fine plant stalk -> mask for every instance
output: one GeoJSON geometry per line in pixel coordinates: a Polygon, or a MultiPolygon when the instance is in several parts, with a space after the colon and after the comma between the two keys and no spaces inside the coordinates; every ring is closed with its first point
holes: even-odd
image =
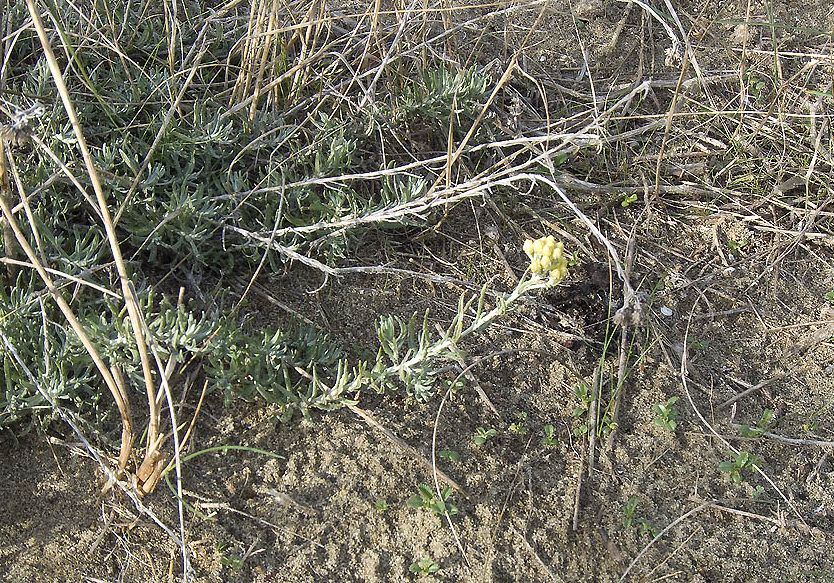
{"type": "MultiPolygon", "coordinates": [[[[159,410],[149,356],[135,294],[123,260],[119,243],[109,211],[105,194],[67,88],[50,43],[39,12],[32,0],[27,0],[27,6],[40,41],[51,73],[74,130],[96,197],[98,208],[119,277],[125,303],[127,308],[139,354],[147,393],[149,416],[145,460],[151,459],[159,445],[159,410]]],[[[122,451],[120,455],[120,469],[125,469],[127,452],[122,451]]],[[[120,395],[120,400],[126,403],[126,394],[116,386],[116,390],[120,395]]],[[[41,269],[41,277],[46,281],[49,276],[41,269]]],[[[107,369],[102,360],[99,370],[107,369]]],[[[34,264],[36,260],[33,254],[30,259],[34,264]]],[[[130,429],[129,419],[126,427],[130,429]]]]}
{"type": "MultiPolygon", "coordinates": [[[[430,346],[423,352],[418,352],[411,358],[386,368],[384,376],[393,378],[406,371],[410,370],[421,363],[443,356],[455,351],[458,342],[482,330],[496,319],[507,313],[514,303],[521,297],[534,290],[551,286],[548,280],[536,278],[526,278],[526,273],[516,288],[507,296],[499,300],[496,306],[488,312],[480,314],[480,309],[483,303],[485,293],[482,293],[479,302],[478,316],[465,328],[460,327],[456,334],[452,335],[447,334],[440,340],[430,346]]],[[[460,309],[455,324],[462,324],[462,313],[460,309]]]]}
{"type": "Polygon", "coordinates": [[[131,417],[128,400],[123,388],[102,358],[73,311],[38,258],[34,250],[29,244],[5,198],[0,196],[0,209],[6,222],[12,230],[19,245],[42,280],[69,324],[89,354],[113,397],[120,414],[122,425],[122,436],[118,467],[121,472],[126,468],[130,453],[133,437],[131,417]]]}
{"type": "MultiPolygon", "coordinates": [[[[6,207],[11,207],[11,201],[12,201],[10,184],[8,177],[6,161],[5,139],[0,135],[0,194],[6,207]]],[[[17,246],[15,240],[15,235],[8,221],[3,221],[3,247],[9,259],[15,259],[17,252],[17,246]]],[[[9,281],[14,281],[17,271],[17,266],[11,264],[7,264],[7,273],[9,277],[9,281]]]]}

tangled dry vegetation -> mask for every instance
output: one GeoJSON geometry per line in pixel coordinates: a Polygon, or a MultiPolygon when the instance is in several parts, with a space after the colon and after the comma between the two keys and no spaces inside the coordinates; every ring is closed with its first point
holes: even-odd
{"type": "Polygon", "coordinates": [[[0,83],[0,206],[2,210],[0,453],[4,460],[0,574],[8,580],[285,581],[655,581],[832,580],[834,363],[834,283],[831,206],[834,12],[826,2],[521,1],[462,4],[450,0],[349,2],[270,0],[199,2],[3,0],[0,83]]]}

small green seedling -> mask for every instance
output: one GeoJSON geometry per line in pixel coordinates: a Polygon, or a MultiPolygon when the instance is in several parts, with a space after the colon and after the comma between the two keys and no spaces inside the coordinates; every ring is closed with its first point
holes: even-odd
{"type": "Polygon", "coordinates": [[[623,509],[624,518],[623,519],[623,526],[627,529],[632,527],[634,523],[634,518],[639,499],[635,496],[630,496],[623,509]]]}
{"type": "Polygon", "coordinates": [[[222,543],[218,543],[216,546],[217,551],[220,555],[219,561],[221,565],[229,568],[233,571],[240,571],[243,566],[243,558],[233,554],[227,553],[225,547],[222,543]]]}
{"type": "Polygon", "coordinates": [[[731,460],[722,462],[718,465],[720,471],[727,474],[733,483],[740,484],[743,480],[743,472],[748,471],[756,467],[757,461],[755,457],[748,452],[740,452],[731,460]]]}
{"type": "Polygon", "coordinates": [[[526,423],[528,415],[526,412],[520,412],[516,414],[516,421],[509,425],[509,431],[518,435],[523,435],[527,433],[527,428],[526,423]]]}
{"type": "Polygon", "coordinates": [[[764,434],[772,423],[775,415],[775,411],[771,409],[765,409],[757,422],[752,426],[745,424],[741,425],[739,429],[742,436],[749,438],[757,438],[764,434]]]}
{"type": "Polygon", "coordinates": [[[551,424],[548,424],[543,427],[544,436],[541,442],[543,446],[555,446],[558,444],[558,440],[556,438],[556,431],[555,426],[551,424]]]}
{"type": "Polygon", "coordinates": [[[638,196],[636,192],[631,194],[627,194],[622,198],[620,203],[621,207],[626,208],[638,200],[638,196]]]}
{"type": "Polygon", "coordinates": [[[650,522],[644,519],[639,519],[637,525],[640,535],[645,536],[647,535],[653,538],[657,535],[658,531],[650,522]]]}
{"type": "MultiPolygon", "coordinates": [[[[590,390],[587,384],[583,383],[578,383],[574,390],[574,393],[579,402],[572,412],[573,419],[580,419],[586,417],[593,400],[590,390]]],[[[589,429],[586,423],[582,423],[574,427],[573,432],[575,436],[580,437],[587,434],[589,429]]]]}
{"type": "Polygon", "coordinates": [[[444,382],[445,388],[449,390],[452,395],[463,389],[466,385],[464,379],[459,379],[455,381],[450,381],[444,382]]]}
{"type": "Polygon", "coordinates": [[[770,86],[769,82],[766,78],[750,73],[747,78],[748,86],[748,94],[757,100],[761,100],[767,96],[770,86]]]}
{"type": "Polygon", "coordinates": [[[383,513],[387,512],[389,509],[389,505],[387,501],[383,499],[377,499],[374,503],[374,507],[378,512],[383,513]]]}
{"type": "Polygon", "coordinates": [[[453,450],[440,450],[438,453],[438,457],[453,463],[458,462],[462,459],[459,453],[453,450]]]}
{"type": "Polygon", "coordinates": [[[487,429],[483,427],[478,427],[475,432],[473,438],[473,442],[478,446],[482,446],[495,437],[498,433],[496,429],[492,428],[487,429]]]}
{"type": "Polygon", "coordinates": [[[580,264],[580,257],[578,252],[574,252],[569,254],[568,255],[568,266],[570,267],[574,267],[580,264]]]}
{"type": "Polygon", "coordinates": [[[408,571],[421,577],[432,575],[440,571],[440,566],[435,561],[430,558],[423,558],[412,563],[409,567],[408,571]]]}
{"type": "Polygon", "coordinates": [[[728,248],[731,253],[736,254],[741,251],[747,246],[748,242],[746,240],[742,240],[728,239],[728,248]]]}
{"type": "Polygon", "coordinates": [[[698,339],[693,337],[688,343],[688,348],[694,353],[702,352],[708,348],[709,344],[707,340],[702,339],[698,339]]]}
{"type": "Polygon", "coordinates": [[[824,299],[829,302],[829,303],[834,304],[834,291],[830,291],[825,294],[824,295],[824,299]]]}
{"type": "Polygon", "coordinates": [[[680,399],[676,396],[672,396],[663,403],[658,403],[653,406],[653,410],[655,414],[654,424],[660,428],[668,431],[674,433],[677,427],[678,412],[676,407],[676,403],[680,399]]]}
{"type": "Polygon", "coordinates": [[[435,491],[427,484],[420,484],[417,488],[417,494],[411,497],[407,501],[407,505],[412,508],[420,508],[429,510],[439,515],[447,515],[451,516],[458,514],[458,508],[452,503],[450,499],[453,490],[449,487],[444,487],[441,491],[440,496],[437,496],[435,491]]]}
{"type": "Polygon", "coordinates": [[[623,526],[628,529],[633,527],[637,528],[641,536],[649,535],[653,537],[657,535],[657,529],[647,520],[643,518],[635,518],[637,508],[639,499],[635,496],[630,496],[623,508],[623,526]]]}
{"type": "Polygon", "coordinates": [[[598,435],[603,437],[607,437],[609,435],[613,432],[617,430],[618,424],[613,419],[613,411],[606,411],[602,417],[600,421],[600,429],[598,435]]]}
{"type": "Polygon", "coordinates": [[[579,401],[579,404],[573,410],[572,415],[575,419],[583,416],[587,413],[593,399],[592,398],[588,385],[584,383],[578,383],[574,390],[574,394],[579,401]]]}
{"type": "Polygon", "coordinates": [[[802,431],[808,434],[815,433],[818,429],[818,420],[809,420],[801,424],[802,431]]]}

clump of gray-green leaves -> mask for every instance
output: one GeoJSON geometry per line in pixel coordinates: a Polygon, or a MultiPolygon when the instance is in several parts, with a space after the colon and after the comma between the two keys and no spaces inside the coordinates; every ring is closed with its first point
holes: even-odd
{"type": "MultiPolygon", "coordinates": [[[[487,301],[487,294],[461,299],[456,316],[442,333],[429,328],[428,316],[407,320],[385,316],[378,323],[379,353],[368,362],[351,362],[329,337],[308,325],[288,323],[279,329],[257,330],[244,312],[234,312],[229,281],[246,280],[260,265],[263,278],[286,269],[286,249],[327,264],[350,260],[359,240],[407,232],[405,215],[394,223],[354,220],[422,197],[433,177],[404,172],[364,181],[327,180],[345,175],[381,171],[410,157],[396,142],[381,143],[393,129],[404,135],[419,127],[427,144],[446,145],[450,115],[465,129],[487,101],[489,78],[474,69],[453,70],[441,63],[427,71],[402,60],[402,75],[377,83],[373,108],[358,108],[363,91],[321,97],[319,81],[298,96],[299,102],[255,111],[231,109],[228,100],[234,43],[246,26],[245,13],[213,23],[217,31],[198,37],[205,15],[188,14],[180,33],[184,47],[199,39],[204,58],[175,108],[172,104],[185,79],[157,41],[166,36],[163,8],[124,0],[110,3],[109,22],[119,23],[118,43],[85,41],[91,24],[75,10],[57,10],[51,15],[66,49],[58,54],[67,69],[66,80],[106,192],[150,337],[148,341],[164,364],[174,363],[180,380],[193,371],[227,398],[260,399],[277,405],[285,416],[341,406],[365,386],[381,391],[396,384],[421,401],[435,393],[442,367],[460,356],[459,341],[484,329],[524,294],[564,278],[563,249],[550,238],[524,246],[534,266],[514,291],[487,301]]],[[[23,3],[13,3],[7,15],[13,30],[20,30],[8,56],[4,110],[8,116],[38,101],[47,106],[30,131],[41,141],[8,148],[27,196],[25,212],[17,217],[44,264],[60,272],[57,283],[106,361],[123,373],[127,386],[142,390],[142,375],[124,303],[115,290],[120,289],[101,223],[73,180],[89,190],[66,113],[61,106],[34,32],[22,26],[27,17],[23,3]]],[[[0,292],[0,428],[35,419],[48,422],[54,412],[50,400],[92,422],[113,414],[92,361],[33,272],[24,267],[8,274],[0,292]]],[[[335,51],[321,66],[338,72],[341,62],[335,51]]],[[[108,35],[108,24],[94,15],[92,22],[108,35]]],[[[432,218],[429,214],[408,219],[422,223],[432,218]]]]}

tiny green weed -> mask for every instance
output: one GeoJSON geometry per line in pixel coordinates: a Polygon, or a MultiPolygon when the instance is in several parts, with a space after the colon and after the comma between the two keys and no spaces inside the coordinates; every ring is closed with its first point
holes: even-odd
{"type": "Polygon", "coordinates": [[[374,507],[376,511],[380,513],[384,513],[388,511],[390,507],[388,503],[385,499],[379,498],[374,503],[374,507]]]}
{"type": "Polygon", "coordinates": [[[458,514],[458,508],[452,503],[451,499],[452,489],[449,487],[445,487],[441,490],[440,497],[428,484],[420,484],[417,488],[417,494],[411,497],[407,501],[407,505],[412,508],[429,510],[439,515],[447,515],[452,516],[458,514]]]}
{"type": "Polygon", "coordinates": [[[551,424],[548,424],[543,427],[544,436],[541,442],[542,445],[550,447],[558,445],[558,440],[556,437],[556,431],[555,426],[551,424]]]}
{"type": "Polygon", "coordinates": [[[739,429],[742,436],[749,438],[757,438],[766,432],[768,428],[773,422],[775,414],[775,411],[771,409],[765,409],[760,417],[754,425],[742,424],[739,429]]]}
{"type": "Polygon", "coordinates": [[[626,208],[638,200],[638,196],[635,192],[631,194],[624,195],[620,202],[621,207],[626,208]]]}
{"type": "Polygon", "coordinates": [[[528,430],[526,424],[528,416],[527,412],[520,412],[516,414],[516,421],[510,424],[508,428],[510,432],[518,435],[522,435],[526,434],[528,430]]]}
{"type": "Polygon", "coordinates": [[[678,412],[676,407],[676,403],[680,399],[676,396],[672,396],[663,403],[658,403],[653,406],[653,410],[655,414],[654,424],[658,427],[667,431],[674,433],[677,427],[678,412]]]}
{"type": "Polygon", "coordinates": [[[639,532],[641,536],[649,536],[653,538],[657,535],[658,531],[656,527],[649,522],[648,520],[644,519],[639,519],[637,522],[637,527],[639,532]]]}
{"type": "Polygon", "coordinates": [[[633,527],[635,514],[639,500],[636,496],[630,496],[623,509],[623,525],[626,529],[633,527]]]}
{"type": "Polygon", "coordinates": [[[727,244],[729,251],[733,254],[737,254],[742,251],[749,243],[745,240],[741,240],[729,239],[727,244]]]}
{"type": "Polygon", "coordinates": [[[602,437],[606,437],[618,429],[618,424],[613,419],[613,411],[606,411],[603,415],[600,421],[599,426],[599,430],[598,435],[602,437]]]}
{"type": "Polygon", "coordinates": [[[423,558],[412,563],[409,567],[409,572],[417,575],[423,577],[432,575],[440,571],[441,567],[431,558],[423,558]]]}
{"type": "Polygon", "coordinates": [[[236,572],[242,569],[244,560],[239,556],[232,554],[226,552],[226,546],[219,542],[216,546],[217,553],[220,555],[219,560],[220,564],[236,572]]]}
{"type": "MultiPolygon", "coordinates": [[[[574,390],[574,394],[580,403],[572,410],[572,418],[579,420],[586,417],[593,399],[588,385],[584,383],[578,383],[574,390]]],[[[575,436],[579,437],[587,434],[589,430],[588,425],[583,422],[574,427],[573,432],[575,436]]]]}
{"type": "Polygon", "coordinates": [[[818,429],[818,422],[815,420],[810,420],[805,422],[801,424],[802,431],[807,434],[815,433],[818,429]]]}
{"type": "Polygon", "coordinates": [[[475,432],[473,439],[474,444],[481,447],[498,435],[498,431],[494,428],[490,428],[478,427],[475,432]]]}
{"type": "Polygon", "coordinates": [[[756,467],[758,460],[748,452],[744,451],[738,453],[734,458],[728,461],[720,462],[719,467],[720,471],[727,474],[733,483],[740,484],[743,480],[743,473],[751,470],[756,467]]]}
{"type": "Polygon", "coordinates": [[[623,524],[624,528],[629,529],[633,527],[637,528],[640,535],[643,536],[649,535],[653,537],[658,533],[657,529],[647,519],[636,517],[639,500],[638,496],[630,496],[623,508],[623,524]]]}
{"type": "Polygon", "coordinates": [[[457,451],[451,450],[441,450],[437,453],[439,458],[455,463],[461,461],[461,456],[457,451]]]}

